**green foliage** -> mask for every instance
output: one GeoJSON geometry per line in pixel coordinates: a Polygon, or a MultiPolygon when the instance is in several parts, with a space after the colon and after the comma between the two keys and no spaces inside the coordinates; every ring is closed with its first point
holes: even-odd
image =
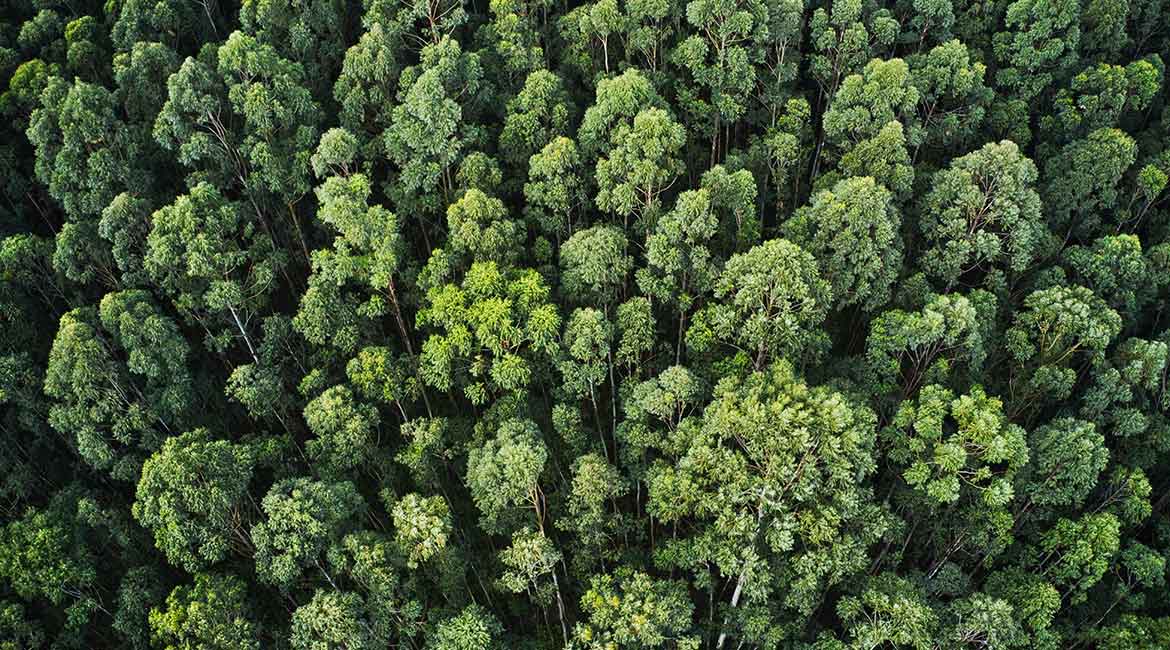
{"type": "Polygon", "coordinates": [[[958,397],[940,385],[923,386],[916,401],[900,406],[890,429],[882,433],[891,443],[890,458],[906,469],[903,476],[908,485],[941,503],[954,503],[965,493],[974,493],[988,507],[1003,507],[1013,499],[1012,477],[1029,461],[1025,432],[1019,426],[1006,423],[1002,410],[1002,401],[986,395],[981,387],[973,387],[971,394],[958,397]]]}
{"type": "Polygon", "coordinates": [[[732,342],[754,356],[756,369],[762,368],[765,360],[800,354],[819,345],[824,335],[818,327],[828,312],[832,293],[829,283],[819,277],[815,257],[785,239],[775,239],[754,247],[745,253],[731,256],[716,284],[714,294],[720,302],[710,307],[687,333],[688,346],[701,350],[706,348],[711,338],[732,342]]]}
{"type": "Polygon", "coordinates": [[[843,179],[829,191],[817,192],[808,208],[797,213],[785,227],[790,238],[814,256],[820,264],[822,274],[831,286],[835,308],[857,306],[867,311],[873,311],[888,301],[892,285],[897,279],[901,268],[902,254],[898,236],[901,220],[892,204],[890,193],[871,177],[843,179]]]}
{"type": "Polygon", "coordinates": [[[154,645],[170,650],[190,649],[195,650],[214,650],[227,647],[249,649],[261,647],[256,638],[259,630],[249,616],[246,584],[235,575],[198,573],[193,584],[176,587],[166,599],[165,608],[152,609],[148,616],[154,645]]]}
{"type": "Polygon", "coordinates": [[[1020,153],[1015,143],[1004,141],[987,146],[952,161],[951,165],[933,176],[930,190],[923,199],[919,228],[930,247],[924,254],[922,267],[949,287],[975,271],[989,272],[996,269],[1016,275],[1022,273],[1042,251],[1047,233],[1039,196],[1033,187],[1038,177],[1035,165],[1020,153]]]}
{"type": "Polygon", "coordinates": [[[582,607],[587,614],[587,623],[576,626],[572,648],[646,647],[695,647],[698,638],[683,636],[689,627],[685,623],[691,616],[691,605],[683,585],[677,582],[656,581],[647,574],[624,567],[611,574],[603,574],[591,578],[589,588],[582,597],[582,607]]]}
{"type": "Polygon", "coordinates": [[[377,410],[356,401],[347,386],[335,386],[325,391],[306,405],[304,415],[305,421],[316,437],[306,444],[306,453],[317,462],[323,473],[342,476],[367,460],[368,450],[376,445],[377,429],[379,422],[377,410]]]}
{"type": "Polygon", "coordinates": [[[377,647],[378,640],[364,616],[362,599],[359,594],[318,590],[307,604],[300,607],[293,613],[290,640],[291,646],[298,650],[331,650],[335,648],[362,650],[377,647]]]}
{"type": "Polygon", "coordinates": [[[354,516],[363,509],[365,504],[351,482],[330,483],[302,478],[284,480],[275,484],[260,503],[266,518],[252,528],[251,535],[254,544],[257,576],[264,582],[288,589],[300,579],[307,568],[314,567],[323,571],[321,558],[330,545],[338,542],[341,535],[351,523],[354,516]]]}
{"type": "Polygon", "coordinates": [[[1170,637],[1170,333],[1164,308],[1170,298],[1170,3],[1166,0],[487,0],[11,0],[0,24],[0,650],[106,648],[333,650],[751,650],[1162,650],[1170,637]]]}
{"type": "Polygon", "coordinates": [[[446,547],[451,528],[450,513],[446,502],[440,497],[423,498],[416,494],[408,494],[395,504],[392,513],[396,534],[396,540],[407,558],[407,566],[412,569],[441,553],[446,547]]]}
{"type": "Polygon", "coordinates": [[[538,521],[543,522],[543,499],[538,481],[548,459],[548,452],[536,424],[531,421],[514,419],[503,422],[494,436],[468,453],[466,483],[474,501],[480,512],[484,526],[491,530],[499,528],[501,518],[518,508],[533,508],[538,521]]]}
{"type": "Polygon", "coordinates": [[[649,512],[664,522],[690,522],[687,536],[666,542],[661,560],[682,567],[711,564],[724,576],[737,580],[733,608],[742,590],[749,604],[765,600],[774,593],[778,604],[799,612],[810,612],[826,590],[864,567],[864,548],[883,533],[887,523],[864,483],[864,477],[874,470],[874,414],[866,408],[851,406],[841,394],[803,383],[787,362],[778,362],[743,379],[728,377],[719,383],[699,425],[679,431],[679,455],[671,462],[656,462],[648,477],[649,512]],[[775,430],[789,431],[789,436],[771,435],[775,430]]]}
{"type": "Polygon", "coordinates": [[[213,440],[207,430],[199,429],[167,440],[162,447],[144,463],[132,512],[137,520],[154,532],[155,542],[171,562],[193,574],[222,559],[230,549],[246,541],[242,527],[243,504],[251,477],[253,460],[249,449],[221,440],[213,440]]]}
{"type": "MultiPolygon", "coordinates": [[[[532,270],[502,269],[493,262],[475,262],[469,269],[460,285],[450,283],[429,289],[425,305],[418,315],[419,325],[437,330],[422,345],[420,373],[426,383],[443,391],[459,385],[472,403],[483,404],[495,393],[520,391],[527,387],[540,361],[554,350],[561,320],[554,303],[548,302],[549,290],[538,273],[532,270]]],[[[443,263],[441,256],[432,257],[431,264],[443,263]]]]}

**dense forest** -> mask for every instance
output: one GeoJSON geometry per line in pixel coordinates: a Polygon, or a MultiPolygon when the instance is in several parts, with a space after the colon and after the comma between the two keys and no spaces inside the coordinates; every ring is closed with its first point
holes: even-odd
{"type": "Polygon", "coordinates": [[[1170,0],[5,0],[0,26],[0,649],[182,650],[749,650],[1166,650],[1170,645],[1170,160],[1170,0]]]}

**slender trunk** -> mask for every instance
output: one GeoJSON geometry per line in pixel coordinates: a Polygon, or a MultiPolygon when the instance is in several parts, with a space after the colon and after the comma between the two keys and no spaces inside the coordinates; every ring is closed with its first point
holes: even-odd
{"type": "MultiPolygon", "coordinates": [[[[731,609],[736,608],[746,582],[747,576],[746,572],[740,574],[730,602],[731,609]]],[[[719,635],[716,645],[717,650],[723,647],[727,636],[727,632],[725,628],[719,635]]],[[[730,616],[725,620],[724,627],[728,624],[730,616]]]]}
{"type": "Polygon", "coordinates": [[[616,429],[617,423],[617,418],[616,405],[618,397],[615,378],[613,357],[612,350],[608,352],[609,359],[608,370],[611,392],[611,411],[612,417],[611,434],[614,438],[615,450],[615,458],[617,455],[616,429]]]}
{"type": "Polygon", "coordinates": [[[397,298],[395,285],[392,278],[388,285],[389,294],[397,326],[405,344],[408,354],[413,357],[414,355],[412,344],[397,298]]]}
{"type": "Polygon", "coordinates": [[[567,625],[565,619],[565,611],[563,599],[555,567],[553,568],[553,581],[556,592],[556,596],[558,612],[558,617],[562,633],[564,644],[568,645],[567,625]]]}
{"type": "Polygon", "coordinates": [[[234,307],[229,305],[229,310],[238,329],[245,342],[250,354],[257,366],[259,366],[260,362],[248,335],[243,326],[234,307]]]}
{"type": "Polygon", "coordinates": [[[292,203],[288,203],[287,205],[291,219],[305,258],[307,266],[308,264],[311,268],[311,256],[309,251],[294,207],[292,203]]]}
{"type": "Polygon", "coordinates": [[[592,408],[597,434],[602,447],[603,455],[608,461],[609,458],[608,451],[608,447],[605,441],[605,437],[596,400],[594,386],[590,384],[590,401],[592,408]]]}

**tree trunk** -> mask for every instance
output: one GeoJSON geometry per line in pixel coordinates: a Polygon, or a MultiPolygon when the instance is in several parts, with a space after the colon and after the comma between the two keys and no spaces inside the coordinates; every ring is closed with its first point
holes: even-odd
{"type": "MultiPolygon", "coordinates": [[[[732,609],[736,608],[742,593],[743,588],[746,582],[747,576],[746,572],[740,574],[734,591],[730,603],[732,609]]],[[[716,645],[717,650],[721,649],[726,640],[727,632],[725,628],[719,635],[716,645]]],[[[725,620],[724,627],[726,628],[728,621],[729,617],[725,620]]]]}

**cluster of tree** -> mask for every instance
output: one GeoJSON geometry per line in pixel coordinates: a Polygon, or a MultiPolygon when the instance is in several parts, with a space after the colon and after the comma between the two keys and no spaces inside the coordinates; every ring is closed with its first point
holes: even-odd
{"type": "Polygon", "coordinates": [[[333,650],[639,649],[910,650],[1155,650],[1170,647],[1170,298],[1170,0],[242,0],[7,0],[0,18],[0,649],[333,650]]]}

